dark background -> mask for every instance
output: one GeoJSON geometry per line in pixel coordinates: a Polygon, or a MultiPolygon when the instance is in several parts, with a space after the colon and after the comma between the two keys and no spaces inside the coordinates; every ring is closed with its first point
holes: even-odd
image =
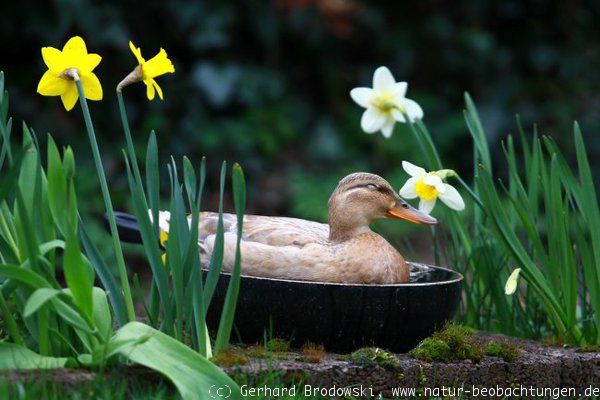
{"type": "MultiPolygon", "coordinates": [[[[504,169],[501,142],[509,133],[516,133],[515,114],[519,113],[528,133],[536,121],[540,133],[552,135],[572,156],[572,120],[580,121],[595,172],[599,177],[600,51],[600,2],[570,1],[477,1],[371,2],[355,0],[195,1],[133,2],[134,1],[83,1],[3,2],[0,18],[0,69],[5,71],[16,127],[23,118],[45,143],[44,133],[51,132],[59,144],[74,146],[77,159],[81,206],[96,216],[103,208],[79,107],[67,114],[58,99],[36,95],[37,82],[45,70],[39,49],[45,45],[61,48],[71,35],[81,35],[91,51],[104,57],[96,72],[104,87],[104,101],[90,104],[117,209],[128,209],[128,193],[120,149],[124,144],[113,87],[136,65],[127,43],[132,40],[148,59],[164,46],[175,65],[177,73],[157,78],[165,94],[165,101],[147,101],[142,83],[126,89],[125,95],[139,155],[143,157],[149,130],[157,130],[162,161],[187,155],[197,164],[204,154],[209,164],[208,208],[215,208],[217,176],[221,160],[241,162],[248,180],[248,212],[325,220],[327,198],[338,180],[350,171],[365,170],[383,175],[398,189],[408,176],[400,169],[403,158],[419,164],[422,160],[412,136],[406,127],[398,124],[391,139],[363,134],[359,123],[362,110],[349,99],[350,88],[369,85],[374,68],[386,64],[397,79],[409,81],[408,96],[422,104],[428,126],[448,168],[454,168],[469,180],[472,169],[470,137],[462,116],[464,91],[468,91],[476,101],[498,169],[504,169]]],[[[385,224],[384,229],[400,225],[400,235],[407,224],[385,224]]]]}

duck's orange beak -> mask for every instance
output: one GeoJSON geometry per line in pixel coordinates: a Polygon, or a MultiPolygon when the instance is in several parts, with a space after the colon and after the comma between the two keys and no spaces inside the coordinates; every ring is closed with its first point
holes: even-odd
{"type": "Polygon", "coordinates": [[[393,208],[387,211],[387,217],[393,218],[404,219],[414,223],[420,224],[433,225],[437,224],[437,219],[416,209],[408,204],[402,200],[398,200],[393,208]]]}

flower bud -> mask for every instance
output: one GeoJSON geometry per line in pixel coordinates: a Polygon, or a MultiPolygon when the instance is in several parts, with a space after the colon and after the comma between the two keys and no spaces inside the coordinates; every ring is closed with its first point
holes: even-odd
{"type": "Polygon", "coordinates": [[[434,172],[434,174],[443,180],[448,178],[451,177],[457,176],[456,172],[454,170],[450,169],[445,169],[434,172]]]}
{"type": "Polygon", "coordinates": [[[69,181],[73,179],[75,175],[75,166],[74,155],[72,150],[70,146],[65,149],[63,159],[63,167],[65,171],[67,180],[69,181]]]}

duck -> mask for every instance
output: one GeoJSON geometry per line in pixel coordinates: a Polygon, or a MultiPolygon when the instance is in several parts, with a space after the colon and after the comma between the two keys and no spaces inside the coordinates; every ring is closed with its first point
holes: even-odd
{"type": "MultiPolygon", "coordinates": [[[[391,284],[409,282],[409,268],[403,256],[383,237],[370,229],[370,224],[376,220],[386,218],[403,219],[417,224],[432,225],[438,223],[435,218],[412,207],[399,196],[385,179],[375,174],[364,172],[355,172],[341,179],[328,200],[328,224],[296,218],[254,215],[244,215],[240,246],[242,275],[278,279],[351,284],[391,284]]],[[[207,268],[215,247],[218,213],[203,210],[199,217],[199,248],[202,267],[207,268]]],[[[237,238],[237,218],[235,214],[223,213],[224,232],[224,251],[222,271],[230,272],[234,266],[237,238]]],[[[161,230],[168,230],[168,216],[161,215],[161,230]]]]}

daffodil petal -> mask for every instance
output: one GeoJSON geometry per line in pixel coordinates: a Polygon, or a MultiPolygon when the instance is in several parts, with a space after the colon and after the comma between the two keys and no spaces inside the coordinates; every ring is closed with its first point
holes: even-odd
{"type": "Polygon", "coordinates": [[[395,122],[395,120],[391,118],[387,118],[385,124],[382,126],[381,131],[384,137],[386,138],[390,138],[392,134],[395,122]]]}
{"type": "Polygon", "coordinates": [[[136,47],[135,46],[130,40],[129,45],[130,49],[134,55],[139,65],[144,64],[145,60],[142,56],[141,51],[141,49],[136,47]]]}
{"type": "Polygon", "coordinates": [[[82,67],[81,67],[84,72],[90,72],[94,70],[99,64],[101,62],[102,58],[100,55],[91,53],[93,54],[88,54],[83,58],[82,67]]]}
{"type": "Polygon", "coordinates": [[[420,178],[414,177],[410,177],[402,187],[399,192],[400,196],[406,199],[413,199],[417,197],[417,195],[415,191],[415,185],[417,181],[420,178]]]}
{"type": "Polygon", "coordinates": [[[103,99],[103,91],[100,82],[95,74],[89,73],[90,74],[85,74],[80,77],[84,92],[86,98],[92,100],[97,101],[103,99]]]}
{"type": "Polygon", "coordinates": [[[380,66],[382,67],[378,67],[374,73],[373,80],[373,88],[378,91],[384,90],[388,91],[392,91],[396,82],[393,76],[388,68],[384,66],[380,66]]]}
{"type": "Polygon", "coordinates": [[[393,86],[392,93],[397,100],[399,100],[405,97],[407,89],[407,82],[395,82],[393,86]]]}
{"type": "Polygon", "coordinates": [[[445,188],[444,193],[440,192],[439,196],[440,200],[450,208],[455,210],[460,211],[464,210],[465,204],[461,196],[457,190],[452,186],[448,184],[444,184],[445,188]]]}
{"type": "Polygon", "coordinates": [[[369,107],[375,95],[375,93],[373,89],[365,87],[358,87],[360,88],[355,88],[351,90],[350,95],[353,100],[360,106],[365,108],[369,107]]]}
{"type": "Polygon", "coordinates": [[[87,50],[86,45],[83,39],[79,36],[75,36],[68,40],[66,44],[64,45],[63,50],[64,55],[71,55],[75,56],[80,57],[87,55],[87,50]]]}
{"type": "Polygon", "coordinates": [[[421,167],[415,165],[407,161],[402,161],[402,166],[403,168],[410,176],[419,178],[427,173],[425,169],[421,167]]]}
{"type": "Polygon", "coordinates": [[[443,181],[437,176],[432,174],[428,174],[423,180],[423,183],[427,185],[435,187],[436,190],[441,194],[445,192],[446,188],[444,185],[443,181]]]}
{"type": "Polygon", "coordinates": [[[146,85],[147,98],[150,100],[153,100],[155,96],[155,91],[154,87],[150,81],[151,80],[144,80],[144,82],[146,85]]]}
{"type": "Polygon", "coordinates": [[[73,108],[76,103],[78,99],[78,93],[76,88],[74,84],[71,85],[70,84],[68,90],[64,92],[61,96],[61,99],[66,110],[69,111],[73,108]]]}
{"type": "Polygon", "coordinates": [[[422,199],[421,199],[419,203],[419,208],[418,206],[419,211],[420,211],[426,214],[430,214],[430,213],[433,209],[436,203],[436,200],[429,201],[422,199]]]}
{"type": "Polygon", "coordinates": [[[367,133],[372,133],[376,132],[382,128],[386,121],[386,117],[373,108],[367,108],[363,114],[361,120],[361,128],[367,133]]]}
{"type": "Polygon", "coordinates": [[[57,72],[49,70],[44,73],[38,84],[37,91],[40,95],[49,96],[54,96],[61,95],[67,91],[69,86],[73,82],[70,82],[57,76],[57,72]]]}
{"type": "Polygon", "coordinates": [[[55,48],[51,47],[42,47],[41,51],[44,62],[49,70],[60,72],[65,68],[62,68],[63,64],[61,59],[62,53],[61,51],[55,48]]]}
{"type": "Polygon", "coordinates": [[[422,108],[415,101],[410,99],[404,98],[401,102],[401,104],[404,108],[406,113],[413,122],[416,119],[422,119],[424,114],[422,108]]]}
{"type": "Polygon", "coordinates": [[[162,90],[155,80],[153,79],[151,79],[151,82],[154,87],[156,90],[160,99],[163,100],[163,94],[162,90]]]}
{"type": "Polygon", "coordinates": [[[392,111],[392,117],[398,122],[402,123],[406,122],[406,120],[402,112],[396,109],[395,109],[393,110],[392,111]]]}
{"type": "Polygon", "coordinates": [[[171,216],[169,211],[159,211],[159,216],[158,214],[159,220],[159,228],[164,231],[168,233],[170,229],[170,220],[171,216]]]}

